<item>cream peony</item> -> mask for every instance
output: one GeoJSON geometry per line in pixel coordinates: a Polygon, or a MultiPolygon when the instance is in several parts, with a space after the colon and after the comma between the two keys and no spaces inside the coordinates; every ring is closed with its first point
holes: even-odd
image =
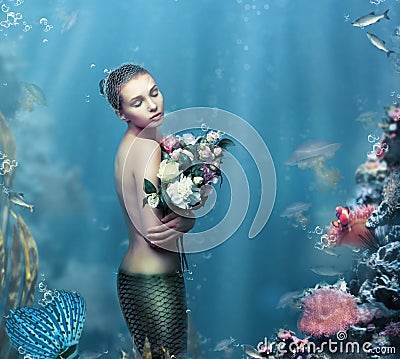
{"type": "Polygon", "coordinates": [[[180,172],[179,171],[179,164],[176,162],[168,162],[167,160],[163,160],[160,164],[159,170],[157,174],[157,177],[163,182],[167,182],[172,180],[178,176],[180,172]]]}
{"type": "Polygon", "coordinates": [[[171,200],[172,203],[176,206],[183,209],[188,209],[198,203],[201,199],[200,194],[200,190],[195,186],[190,177],[186,177],[182,174],[179,180],[169,184],[166,191],[171,200]]]}

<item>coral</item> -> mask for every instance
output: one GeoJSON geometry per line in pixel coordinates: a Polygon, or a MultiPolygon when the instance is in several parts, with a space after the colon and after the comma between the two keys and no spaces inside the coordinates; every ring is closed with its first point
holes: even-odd
{"type": "Polygon", "coordinates": [[[298,323],[299,330],[306,334],[311,335],[315,337],[330,336],[342,331],[346,331],[350,325],[356,324],[360,319],[360,314],[354,297],[342,291],[328,288],[321,288],[316,290],[313,294],[304,298],[303,301],[304,312],[298,323]]]}
{"type": "Polygon", "coordinates": [[[381,302],[387,309],[396,310],[400,310],[400,285],[399,281],[400,259],[400,242],[391,242],[386,245],[381,247],[377,252],[370,255],[367,254],[360,257],[356,267],[357,283],[352,282],[352,293],[358,296],[364,303],[370,303],[381,302]]]}
{"type": "Polygon", "coordinates": [[[395,225],[400,223],[400,169],[395,167],[390,173],[385,183],[382,195],[382,201],[378,207],[371,215],[366,224],[367,228],[374,229],[380,226],[388,224],[391,225],[395,225]]]}
{"type": "Polygon", "coordinates": [[[356,182],[360,187],[356,202],[359,204],[369,205],[378,205],[381,199],[383,188],[384,182],[387,176],[388,169],[386,163],[376,160],[368,160],[357,168],[355,175],[356,177],[356,182]]]}
{"type": "Polygon", "coordinates": [[[343,246],[354,248],[363,248],[378,247],[377,239],[374,235],[365,225],[367,220],[376,208],[375,206],[367,205],[362,205],[351,208],[348,225],[344,226],[336,226],[332,224],[327,229],[327,233],[328,247],[343,246]]]}
{"type": "Polygon", "coordinates": [[[377,152],[376,154],[379,159],[385,161],[389,166],[393,166],[399,164],[400,152],[400,130],[398,113],[400,112],[399,103],[394,106],[389,106],[385,107],[387,117],[383,119],[383,122],[380,126],[384,132],[380,142],[380,147],[381,151],[377,152]]]}
{"type": "Polygon", "coordinates": [[[384,331],[380,333],[381,335],[386,336],[398,338],[400,339],[400,322],[392,322],[385,327],[384,331]]]}

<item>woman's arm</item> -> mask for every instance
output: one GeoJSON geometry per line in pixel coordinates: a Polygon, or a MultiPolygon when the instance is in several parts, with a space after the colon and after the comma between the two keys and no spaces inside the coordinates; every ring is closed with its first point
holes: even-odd
{"type": "MultiPolygon", "coordinates": [[[[131,167],[131,171],[128,171],[128,176],[134,176],[134,182],[136,186],[135,190],[128,189],[124,185],[124,200],[129,216],[139,233],[148,241],[161,244],[176,239],[193,227],[193,225],[187,225],[193,220],[186,221],[184,217],[175,218],[175,222],[172,223],[175,228],[171,228],[171,221],[175,217],[170,215],[168,223],[164,224],[161,221],[162,215],[162,211],[158,209],[154,209],[147,205],[142,208],[143,199],[147,196],[143,189],[144,178],[148,179],[157,189],[159,182],[158,173],[161,157],[161,150],[159,145],[156,141],[145,139],[136,139],[131,148],[127,161],[127,167],[131,167]],[[155,236],[150,235],[149,228],[158,228],[155,236]]],[[[125,182],[130,182],[128,177],[125,182]]]]}
{"type": "Polygon", "coordinates": [[[158,243],[163,243],[173,239],[177,239],[177,232],[180,235],[187,232],[192,229],[195,223],[195,219],[193,215],[188,217],[182,217],[175,213],[171,213],[160,220],[165,223],[157,226],[150,227],[148,230],[148,239],[151,241],[158,241],[158,243]]]}

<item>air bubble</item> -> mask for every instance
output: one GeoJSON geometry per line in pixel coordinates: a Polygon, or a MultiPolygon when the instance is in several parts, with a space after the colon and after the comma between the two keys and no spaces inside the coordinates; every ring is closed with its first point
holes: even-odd
{"type": "Polygon", "coordinates": [[[26,353],[25,349],[21,346],[19,346],[18,349],[18,353],[22,355],[24,355],[26,353]]]}
{"type": "Polygon", "coordinates": [[[45,44],[48,43],[48,39],[46,38],[44,39],[43,40],[42,42],[45,44]]]}
{"type": "Polygon", "coordinates": [[[317,235],[321,235],[323,233],[323,229],[319,226],[316,226],[315,231],[315,232],[317,235]]]}
{"type": "Polygon", "coordinates": [[[39,291],[41,292],[45,292],[47,290],[47,286],[44,282],[40,282],[38,286],[39,287],[39,291]]]}
{"type": "Polygon", "coordinates": [[[90,63],[90,68],[92,68],[96,67],[96,66],[93,62],[91,65],[90,63]]]}
{"type": "Polygon", "coordinates": [[[2,4],[1,9],[4,13],[7,13],[9,11],[9,7],[5,4],[2,4]]]}
{"type": "Polygon", "coordinates": [[[202,123],[200,127],[202,131],[208,131],[209,129],[208,125],[206,123],[202,123]]]}
{"type": "Polygon", "coordinates": [[[43,17],[43,18],[40,19],[39,22],[41,25],[47,25],[48,24],[48,20],[47,19],[43,17]]]}
{"type": "Polygon", "coordinates": [[[269,10],[270,6],[267,4],[264,5],[264,10],[269,10]]]}
{"type": "Polygon", "coordinates": [[[187,308],[186,313],[190,313],[191,311],[192,310],[188,309],[187,308]]]}
{"type": "Polygon", "coordinates": [[[43,31],[45,32],[49,32],[53,27],[52,25],[46,25],[43,31]]]}
{"type": "Polygon", "coordinates": [[[246,11],[250,10],[251,6],[248,4],[247,3],[244,7],[244,8],[246,11]]]}

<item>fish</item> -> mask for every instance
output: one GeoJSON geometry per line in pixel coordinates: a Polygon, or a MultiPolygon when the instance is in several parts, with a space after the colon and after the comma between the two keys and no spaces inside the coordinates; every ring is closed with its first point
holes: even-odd
{"type": "Polygon", "coordinates": [[[251,358],[261,359],[265,358],[257,351],[257,349],[252,346],[247,344],[242,344],[244,345],[241,345],[245,354],[251,358]]]}
{"type": "Polygon", "coordinates": [[[375,47],[382,51],[386,53],[387,57],[391,56],[389,55],[395,52],[393,51],[388,49],[385,44],[385,41],[384,41],[377,36],[371,33],[367,32],[367,36],[368,38],[375,47]]]}
{"type": "Polygon", "coordinates": [[[324,247],[323,252],[331,256],[338,257],[342,256],[341,255],[337,253],[333,250],[330,248],[325,248],[324,247]]]}
{"type": "Polygon", "coordinates": [[[322,265],[318,266],[315,266],[310,268],[310,270],[316,274],[324,276],[336,276],[342,274],[343,274],[343,272],[338,270],[337,268],[332,266],[327,266],[322,265]]]}
{"type": "Polygon", "coordinates": [[[332,221],[332,225],[335,227],[345,227],[349,224],[350,218],[350,209],[347,207],[338,206],[337,208],[336,206],[336,216],[338,220],[339,221],[332,221]]]}
{"type": "Polygon", "coordinates": [[[217,343],[213,350],[214,351],[222,351],[228,349],[229,346],[237,340],[231,337],[230,338],[224,339],[217,343]]]}
{"type": "Polygon", "coordinates": [[[6,331],[11,343],[16,349],[22,348],[33,357],[40,358],[54,358],[61,357],[65,359],[76,359],[79,357],[78,346],[86,316],[86,304],[84,299],[79,293],[62,290],[59,290],[53,300],[47,304],[43,308],[29,307],[23,307],[10,311],[6,319],[6,331]]]}
{"type": "Polygon", "coordinates": [[[29,212],[33,212],[34,208],[35,207],[31,204],[29,204],[25,201],[24,196],[24,194],[10,191],[8,194],[9,201],[19,206],[28,208],[31,211],[29,212]]]}
{"type": "Polygon", "coordinates": [[[387,14],[388,14],[389,9],[382,14],[376,15],[374,11],[372,12],[367,15],[361,17],[352,22],[352,25],[356,27],[360,27],[362,28],[373,24],[380,21],[380,20],[384,18],[388,20],[390,19],[387,14]]]}

